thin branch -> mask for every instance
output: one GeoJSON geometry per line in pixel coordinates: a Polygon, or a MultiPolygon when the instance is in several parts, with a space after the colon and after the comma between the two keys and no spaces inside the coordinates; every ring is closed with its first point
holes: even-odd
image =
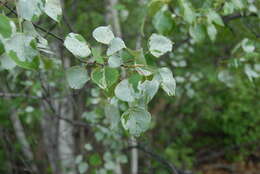
{"type": "MultiPolygon", "coordinates": [[[[235,20],[240,18],[251,17],[257,17],[257,14],[253,13],[248,14],[250,15],[244,16],[246,15],[241,15],[240,13],[237,13],[229,15],[225,16],[222,16],[222,18],[225,24],[227,25],[230,21],[235,20]]],[[[183,45],[184,44],[189,42],[191,38],[189,37],[176,43],[175,44],[174,48],[176,49],[177,48],[183,45]]]]}
{"type": "Polygon", "coordinates": [[[70,32],[75,32],[72,26],[69,21],[68,17],[64,14],[63,17],[64,22],[68,28],[70,32]]]}
{"type": "Polygon", "coordinates": [[[55,108],[54,107],[51,100],[50,99],[50,95],[49,91],[45,86],[43,83],[43,81],[41,77],[41,75],[39,75],[40,83],[41,81],[41,86],[43,90],[44,93],[42,98],[47,104],[54,115],[56,117],[61,120],[65,121],[73,125],[74,126],[78,126],[87,127],[88,129],[89,125],[88,124],[81,121],[77,121],[65,118],[59,115],[55,108]]]}
{"type": "Polygon", "coordinates": [[[224,148],[221,150],[217,152],[214,152],[209,155],[204,157],[200,157],[196,162],[196,165],[199,165],[204,163],[205,162],[221,157],[225,155],[226,155],[227,152],[234,151],[247,146],[260,143],[259,139],[254,141],[247,142],[237,145],[233,145],[226,148],[224,148]]]}
{"type": "Polygon", "coordinates": [[[167,167],[169,172],[172,174],[181,174],[175,166],[168,161],[163,158],[163,157],[148,150],[139,145],[135,146],[131,146],[124,149],[124,151],[133,149],[134,148],[139,150],[147,154],[159,162],[167,167]]]}
{"type": "Polygon", "coordinates": [[[231,21],[232,20],[233,20],[246,17],[257,17],[257,14],[253,13],[250,13],[250,14],[246,16],[239,13],[234,13],[236,14],[226,15],[228,16],[223,16],[222,18],[225,24],[231,21]]]}
{"type": "MultiPolygon", "coordinates": [[[[33,23],[34,27],[40,30],[53,37],[59,41],[63,43],[65,41],[60,37],[58,36],[51,32],[50,32],[42,27],[38,25],[33,23]]],[[[7,8],[10,12],[17,16],[19,15],[11,8],[6,4],[3,4],[3,6],[7,8]]]]}
{"type": "Polygon", "coordinates": [[[24,94],[16,93],[8,93],[0,92],[0,97],[5,97],[9,98],[22,97],[36,99],[41,99],[41,97],[24,94]]]}

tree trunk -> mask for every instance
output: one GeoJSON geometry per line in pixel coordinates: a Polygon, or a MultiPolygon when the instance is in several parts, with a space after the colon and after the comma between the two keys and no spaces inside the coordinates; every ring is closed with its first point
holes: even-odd
{"type": "Polygon", "coordinates": [[[112,26],[114,32],[117,37],[122,37],[122,34],[121,29],[119,16],[118,11],[114,8],[115,6],[118,2],[118,0],[108,0],[106,10],[107,8],[106,18],[106,22],[112,26]]]}
{"type": "Polygon", "coordinates": [[[39,171],[36,164],[34,162],[34,158],[33,151],[32,151],[30,146],[27,140],[24,130],[23,126],[16,112],[14,111],[15,112],[11,113],[11,119],[15,133],[16,137],[17,137],[18,141],[21,145],[23,154],[29,162],[29,164],[31,168],[30,170],[34,173],[37,174],[39,174],[39,171]]]}
{"type": "MultiPolygon", "coordinates": [[[[122,37],[122,33],[121,29],[119,16],[118,11],[114,8],[115,6],[118,2],[118,0],[107,0],[106,9],[107,10],[106,15],[106,23],[111,25],[113,30],[113,31],[117,37],[122,37]]],[[[120,163],[117,163],[116,169],[113,171],[117,174],[122,174],[122,170],[121,165],[120,163]]]]}
{"type": "MultiPolygon", "coordinates": [[[[60,160],[58,148],[58,139],[59,121],[57,118],[50,114],[45,114],[41,120],[41,125],[43,137],[43,140],[45,148],[44,148],[48,158],[52,171],[55,174],[61,174],[61,169],[59,164],[60,160]]],[[[41,106],[42,111],[43,113],[47,113],[49,109],[46,103],[42,103],[41,106]]]]}
{"type": "MultiPolygon", "coordinates": [[[[60,120],[59,137],[59,150],[61,161],[62,166],[64,173],[67,171],[66,174],[74,174],[76,173],[75,162],[75,155],[74,150],[75,145],[74,140],[75,142],[73,135],[73,125],[63,120],[60,120]]],[[[73,111],[72,104],[68,102],[67,98],[63,100],[60,107],[61,109],[60,115],[64,118],[66,119],[73,120],[73,111]]]]}

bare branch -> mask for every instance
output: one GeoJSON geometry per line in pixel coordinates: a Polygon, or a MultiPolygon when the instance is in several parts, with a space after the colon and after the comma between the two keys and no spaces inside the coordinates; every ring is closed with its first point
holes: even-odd
{"type": "Polygon", "coordinates": [[[26,94],[12,93],[8,93],[0,92],[0,97],[12,98],[17,97],[22,97],[36,99],[41,99],[41,97],[28,95],[26,94]]]}

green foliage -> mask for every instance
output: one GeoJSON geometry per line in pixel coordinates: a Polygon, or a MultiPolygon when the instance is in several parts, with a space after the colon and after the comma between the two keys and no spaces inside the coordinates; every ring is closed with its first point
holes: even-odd
{"type": "Polygon", "coordinates": [[[172,44],[171,40],[170,40],[167,38],[161,35],[156,34],[152,34],[149,40],[149,50],[153,56],[157,57],[157,58],[172,50],[172,44]]]}
{"type": "Polygon", "coordinates": [[[119,74],[117,70],[113,68],[106,67],[104,68],[96,68],[96,69],[92,71],[91,77],[94,83],[96,83],[100,88],[105,89],[109,88],[115,83],[116,83],[119,77],[119,74]]]}
{"type": "MultiPolygon", "coordinates": [[[[104,2],[93,0],[75,2],[70,0],[62,3],[58,0],[19,0],[1,5],[0,24],[0,125],[9,131],[14,129],[9,117],[11,111],[16,111],[22,123],[34,152],[47,153],[35,144],[47,141],[41,129],[46,117],[56,123],[58,119],[73,125],[73,143],[79,148],[74,152],[78,155],[75,160],[75,169],[81,174],[88,173],[111,174],[118,170],[120,166],[125,170],[128,166],[128,154],[124,150],[128,145],[129,138],[137,139],[140,145],[144,144],[147,148],[154,147],[157,152],[179,168],[192,168],[201,152],[206,149],[223,149],[230,146],[253,142],[259,139],[259,80],[260,74],[259,11],[260,5],[258,1],[236,0],[197,1],[185,0],[153,0],[147,1],[122,0],[112,7],[105,7],[104,2]],[[71,112],[71,118],[66,116],[71,112]]],[[[152,172],[160,174],[169,173],[160,163],[141,154],[140,166],[147,174],[152,172]]],[[[7,167],[6,151],[0,150],[0,163],[7,167]]],[[[14,156],[12,160],[23,167],[19,157],[14,156]]],[[[15,142],[15,150],[22,151],[22,146],[15,142]]],[[[230,152],[226,156],[235,159],[239,156],[230,152]]],[[[65,125],[59,120],[55,130],[65,125]]],[[[5,169],[0,166],[0,173],[9,173],[5,169]]],[[[246,154],[247,150],[241,150],[240,155],[246,154]]],[[[44,163],[42,165],[47,168],[52,165],[44,163]]],[[[1,138],[0,145],[5,142],[1,138]]],[[[11,137],[14,141],[18,138],[11,137]]],[[[46,168],[43,172],[48,173],[46,168]]]]}
{"type": "Polygon", "coordinates": [[[0,33],[2,37],[7,38],[11,36],[12,35],[14,26],[15,26],[9,18],[1,14],[0,17],[0,33]]]}
{"type": "Polygon", "coordinates": [[[151,120],[151,116],[150,113],[145,110],[145,109],[137,107],[132,107],[134,108],[131,108],[122,115],[121,120],[123,127],[132,135],[138,136],[149,128],[151,120]]]}
{"type": "Polygon", "coordinates": [[[67,49],[75,56],[80,58],[84,58],[88,57],[91,53],[91,51],[88,46],[85,40],[81,35],[73,33],[70,33],[65,39],[64,44],[67,49]]]}
{"type": "Polygon", "coordinates": [[[174,25],[174,20],[173,22],[172,14],[168,11],[163,8],[161,10],[156,13],[153,19],[153,24],[156,30],[161,34],[170,34],[173,29],[174,25]]]}
{"type": "Polygon", "coordinates": [[[83,87],[88,80],[90,80],[90,79],[86,70],[84,67],[76,66],[72,67],[70,67],[70,68],[66,70],[66,74],[67,80],[69,84],[70,87],[74,89],[79,89],[83,87]]]}

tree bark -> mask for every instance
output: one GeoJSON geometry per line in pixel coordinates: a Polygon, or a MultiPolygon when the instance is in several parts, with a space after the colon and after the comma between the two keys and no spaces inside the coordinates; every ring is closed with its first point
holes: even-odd
{"type": "MultiPolygon", "coordinates": [[[[113,31],[117,37],[122,37],[122,34],[120,22],[118,11],[114,8],[115,6],[118,2],[118,0],[107,0],[106,9],[106,23],[111,25],[113,30],[113,31]]],[[[122,174],[122,170],[121,165],[120,163],[117,163],[116,169],[113,171],[117,174],[122,174]]]]}
{"type": "Polygon", "coordinates": [[[11,119],[15,133],[16,137],[17,137],[18,141],[21,145],[23,154],[30,163],[31,171],[36,174],[39,174],[39,171],[36,164],[34,162],[34,158],[33,151],[32,151],[28,141],[27,142],[26,134],[25,134],[23,126],[16,112],[15,111],[11,113],[11,119]]]}
{"type": "MultiPolygon", "coordinates": [[[[136,148],[132,148],[131,151],[131,174],[138,174],[138,149],[136,148]]],[[[135,138],[133,137],[131,137],[130,142],[131,147],[136,147],[138,144],[135,138]]]]}
{"type": "MultiPolygon", "coordinates": [[[[58,141],[57,137],[58,135],[57,131],[59,128],[59,120],[55,117],[50,114],[45,114],[42,119],[41,121],[41,125],[43,137],[43,140],[45,148],[44,148],[46,153],[53,173],[56,174],[61,174],[61,169],[59,163],[60,160],[58,148],[58,141]]],[[[43,113],[47,113],[49,109],[46,103],[45,102],[41,104],[41,109],[43,113]]]]}
{"type": "Polygon", "coordinates": [[[106,10],[107,8],[106,18],[106,22],[112,26],[114,32],[117,37],[122,37],[122,34],[120,22],[118,11],[114,8],[115,6],[118,2],[118,0],[108,0],[106,10]]]}

